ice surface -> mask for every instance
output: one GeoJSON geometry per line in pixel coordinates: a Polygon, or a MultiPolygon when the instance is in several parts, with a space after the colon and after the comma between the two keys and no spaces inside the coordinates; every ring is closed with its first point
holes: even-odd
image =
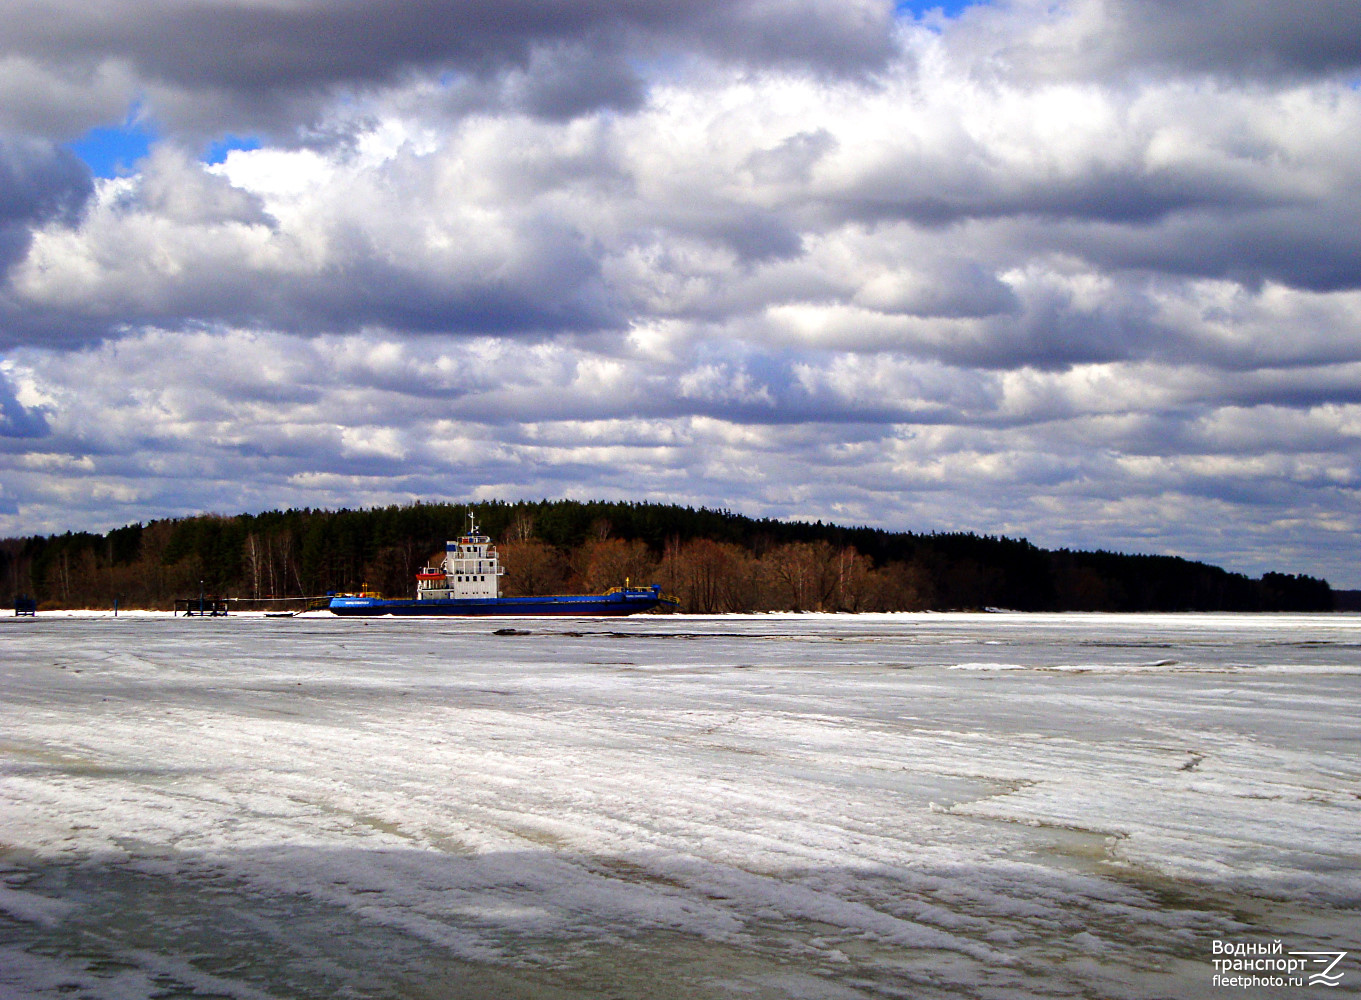
{"type": "MultiPolygon", "coordinates": [[[[729,997],[1214,997],[1212,941],[1283,941],[1286,948],[1361,951],[1361,759],[1361,617],[987,615],[652,617],[605,622],[42,616],[0,620],[0,996],[77,997],[729,997]]],[[[1361,980],[1353,955],[1343,965],[1350,988],[1361,980]]]]}

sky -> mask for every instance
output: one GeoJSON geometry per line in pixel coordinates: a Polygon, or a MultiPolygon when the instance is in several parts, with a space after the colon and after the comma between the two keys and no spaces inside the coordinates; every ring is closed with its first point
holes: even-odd
{"type": "Polygon", "coordinates": [[[101,529],[173,515],[441,500],[593,498],[705,504],[756,516],[1025,537],[1041,546],[1177,554],[1255,575],[1271,570],[1322,576],[1340,588],[1361,584],[1361,5],[1350,0],[1005,0],[945,4],[842,0],[217,0],[11,0],[0,34],[0,536],[101,529]]]}

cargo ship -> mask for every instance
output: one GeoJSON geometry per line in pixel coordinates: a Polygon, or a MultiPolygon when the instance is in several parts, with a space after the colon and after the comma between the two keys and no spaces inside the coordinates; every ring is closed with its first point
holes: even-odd
{"type": "Polygon", "coordinates": [[[416,576],[415,599],[387,599],[369,594],[332,596],[328,610],[340,616],[627,616],[679,603],[663,595],[659,584],[639,589],[628,585],[595,595],[558,595],[535,597],[500,597],[500,579],[504,574],[495,545],[480,529],[470,513],[468,533],[447,542],[444,558],[439,564],[425,567],[416,576]]]}

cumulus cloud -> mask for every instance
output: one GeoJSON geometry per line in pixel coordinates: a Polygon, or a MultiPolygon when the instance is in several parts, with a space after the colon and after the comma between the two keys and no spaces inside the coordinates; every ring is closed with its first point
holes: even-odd
{"type": "Polygon", "coordinates": [[[271,177],[261,193],[231,182],[231,168],[211,169],[163,146],[147,159],[136,177],[105,182],[79,225],[53,224],[39,233],[25,263],[10,276],[12,293],[40,323],[30,330],[12,326],[11,339],[106,336],[130,326],[259,322],[277,328],[322,332],[374,324],[410,331],[554,331],[619,323],[580,231],[538,205],[502,201],[498,184],[479,192],[465,165],[402,150],[380,165],[325,162],[306,152],[261,156],[271,177]]]}
{"type": "MultiPolygon", "coordinates": [[[[602,496],[716,504],[757,514],[1021,534],[1041,543],[1176,552],[1245,568],[1320,572],[1355,585],[1355,500],[1361,484],[1361,176],[1361,99],[1352,83],[1357,31],[1324,38],[1315,10],[1283,23],[1279,5],[1246,2],[1220,38],[1209,5],[1080,0],[975,4],[957,18],[894,19],[889,4],[866,2],[379,4],[174,3],[107,7],[23,0],[0,36],[0,168],[0,266],[0,471],[17,512],[0,518],[3,531],[65,530],[196,510],[393,502],[423,497],[602,496]],[[126,176],[99,181],[52,144],[135,101],[161,137],[126,176]],[[259,129],[261,145],[204,163],[203,138],[259,129]]],[[[1345,28],[1355,7],[1318,7],[1345,28]]]]}
{"type": "Polygon", "coordinates": [[[893,355],[747,353],[746,361],[692,363],[645,356],[588,357],[573,345],[441,337],[419,343],[361,335],[305,339],[239,331],[193,334],[153,332],[70,355],[24,350],[25,381],[48,388],[45,438],[2,457],[8,492],[24,513],[10,522],[60,527],[73,511],[116,519],[170,510],[396,502],[435,497],[586,495],[733,504],[758,515],[819,517],[944,529],[1009,531],[1040,542],[1220,556],[1257,572],[1280,565],[1281,552],[1296,553],[1313,569],[1345,580],[1350,552],[1339,542],[1356,526],[1347,504],[1361,484],[1361,403],[1255,401],[1259,372],[1226,375],[1162,362],[1090,364],[1059,370],[986,371],[893,355]],[[1271,532],[1286,510],[1293,522],[1288,531],[1271,532]]]}

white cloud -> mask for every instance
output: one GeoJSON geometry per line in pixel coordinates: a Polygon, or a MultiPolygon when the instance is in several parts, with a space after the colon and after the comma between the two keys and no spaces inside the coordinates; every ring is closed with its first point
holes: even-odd
{"type": "MultiPolygon", "coordinates": [[[[1056,6],[1014,0],[927,23],[890,24],[884,4],[583,5],[478,24],[484,62],[450,30],[423,42],[416,17],[371,27],[391,46],[349,65],[320,58],[302,28],[324,22],[353,42],[351,9],[323,3],[294,13],[261,77],[213,52],[200,64],[113,31],[146,16],[136,3],[101,28],[71,5],[48,36],[0,64],[0,93],[17,93],[16,62],[59,80],[69,113],[28,96],[0,116],[0,129],[63,137],[144,85],[144,110],[166,133],[132,176],[88,186],[50,146],[26,137],[7,146],[27,193],[1,221],[0,345],[0,457],[9,532],[62,530],[197,510],[389,502],[423,496],[615,496],[706,503],[772,516],[834,517],[905,528],[1020,532],[1043,544],[1163,549],[1253,570],[1315,571],[1358,586],[1352,527],[1361,467],[1361,235],[1361,99],[1341,74],[1356,64],[1347,44],[1319,41],[1316,18],[1271,38],[1272,11],[1253,2],[1232,33],[1259,30],[1241,58],[1222,45],[1197,55],[1136,4],[1079,0],[1056,6]],[[260,124],[263,146],[206,166],[187,151],[236,122],[260,124]]],[[[254,39],[277,12],[240,8],[219,23],[231,38],[254,39]]],[[[1206,38],[1208,7],[1164,12],[1192,38],[1206,38]]],[[[214,23],[209,8],[171,4],[169,21],[196,30],[214,23]]]]}

